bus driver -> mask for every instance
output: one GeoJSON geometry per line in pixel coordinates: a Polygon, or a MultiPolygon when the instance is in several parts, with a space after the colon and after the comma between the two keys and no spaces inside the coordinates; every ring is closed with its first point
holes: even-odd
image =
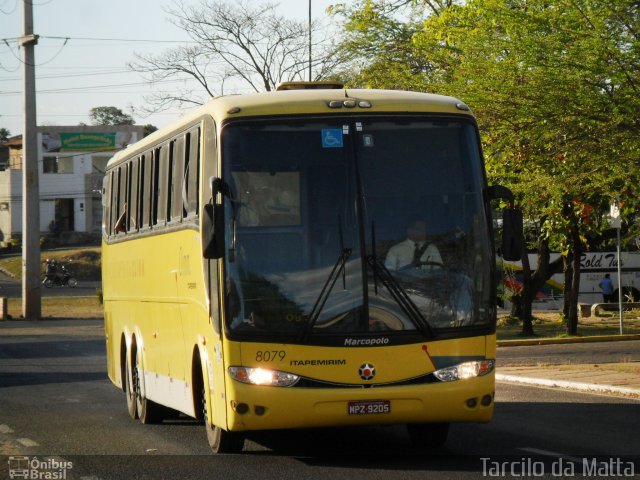
{"type": "Polygon", "coordinates": [[[423,270],[429,270],[433,268],[441,268],[443,264],[439,250],[434,244],[427,241],[427,234],[426,223],[421,220],[415,220],[407,229],[407,238],[403,241],[390,248],[385,260],[385,267],[391,271],[412,268],[417,268],[423,270]]]}

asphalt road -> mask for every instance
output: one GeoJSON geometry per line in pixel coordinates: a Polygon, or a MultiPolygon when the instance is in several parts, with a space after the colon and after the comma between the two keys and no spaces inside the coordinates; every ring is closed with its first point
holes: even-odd
{"type": "MultiPolygon", "coordinates": [[[[640,479],[640,461],[636,456],[640,450],[640,419],[638,402],[617,398],[497,383],[496,414],[490,424],[453,425],[446,448],[427,453],[414,450],[403,427],[375,427],[352,429],[274,432],[251,435],[241,455],[213,455],[209,453],[203,427],[184,417],[158,425],[143,426],[127,416],[124,395],[106,379],[102,321],[0,322],[0,478],[9,478],[9,458],[23,455],[43,461],[51,456],[58,462],[71,462],[72,467],[65,470],[66,478],[83,480],[134,479],[290,479],[474,479],[493,476],[502,466],[517,473],[525,469],[520,478],[566,478],[583,476],[582,456],[602,468],[610,468],[612,459],[620,459],[616,473],[632,473],[640,479]]],[[[570,358],[592,358],[594,349],[603,355],[617,344],[590,344],[590,350],[570,354],[570,358]]],[[[512,349],[502,348],[499,353],[502,359],[518,357],[512,349]]],[[[550,347],[535,347],[541,353],[550,347]]]]}

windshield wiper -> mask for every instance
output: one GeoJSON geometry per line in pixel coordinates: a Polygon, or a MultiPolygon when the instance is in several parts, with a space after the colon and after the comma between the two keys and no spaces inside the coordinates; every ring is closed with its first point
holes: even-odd
{"type": "Polygon", "coordinates": [[[341,217],[339,215],[338,219],[339,225],[339,246],[340,250],[339,255],[328,277],[325,282],[321,291],[305,323],[301,336],[301,341],[308,338],[320,315],[338,278],[342,273],[343,285],[343,289],[346,289],[346,278],[345,265],[352,253],[352,248],[345,248],[343,234],[341,217]]]}
{"type": "Polygon", "coordinates": [[[377,280],[379,279],[389,292],[393,298],[412,322],[423,334],[426,338],[434,338],[435,336],[432,328],[426,319],[407,293],[377,256],[376,252],[375,233],[374,223],[372,221],[372,254],[367,256],[367,263],[373,272],[374,276],[374,290],[377,295],[378,289],[377,280]]]}

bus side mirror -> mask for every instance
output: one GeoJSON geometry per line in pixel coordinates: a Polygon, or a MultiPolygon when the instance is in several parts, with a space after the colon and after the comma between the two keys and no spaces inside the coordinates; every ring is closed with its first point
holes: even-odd
{"type": "Polygon", "coordinates": [[[224,232],[223,209],[223,205],[214,205],[207,203],[203,209],[202,234],[203,257],[209,259],[218,259],[223,256],[224,248],[224,232]]]}
{"type": "Polygon", "coordinates": [[[522,259],[523,218],[522,211],[517,208],[507,208],[503,210],[502,252],[504,260],[511,261],[518,261],[522,259]]]}
{"type": "Polygon", "coordinates": [[[223,184],[221,179],[211,177],[211,201],[203,206],[203,210],[202,229],[201,233],[202,237],[203,257],[209,259],[218,259],[222,257],[224,253],[224,205],[215,203],[218,193],[224,193],[221,188],[223,184]]]}
{"type": "MultiPolygon", "coordinates": [[[[521,260],[523,251],[523,218],[522,211],[518,208],[503,208],[502,256],[506,261],[517,261],[521,260]]],[[[504,199],[512,205],[515,203],[515,196],[509,188],[499,185],[493,185],[486,188],[485,193],[487,200],[504,199]]]]}

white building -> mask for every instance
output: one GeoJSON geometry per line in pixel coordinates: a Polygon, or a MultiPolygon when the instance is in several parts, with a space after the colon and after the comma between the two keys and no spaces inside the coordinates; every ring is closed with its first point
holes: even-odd
{"type": "MultiPolygon", "coordinates": [[[[52,226],[61,236],[73,231],[88,234],[99,234],[101,227],[102,206],[100,194],[105,167],[113,153],[141,139],[143,135],[143,126],[52,126],[38,127],[38,153],[40,204],[40,229],[43,234],[49,234],[52,226]]],[[[5,145],[9,150],[9,162],[0,173],[0,243],[5,244],[11,239],[20,239],[22,232],[22,137],[12,137],[5,145]]]]}

